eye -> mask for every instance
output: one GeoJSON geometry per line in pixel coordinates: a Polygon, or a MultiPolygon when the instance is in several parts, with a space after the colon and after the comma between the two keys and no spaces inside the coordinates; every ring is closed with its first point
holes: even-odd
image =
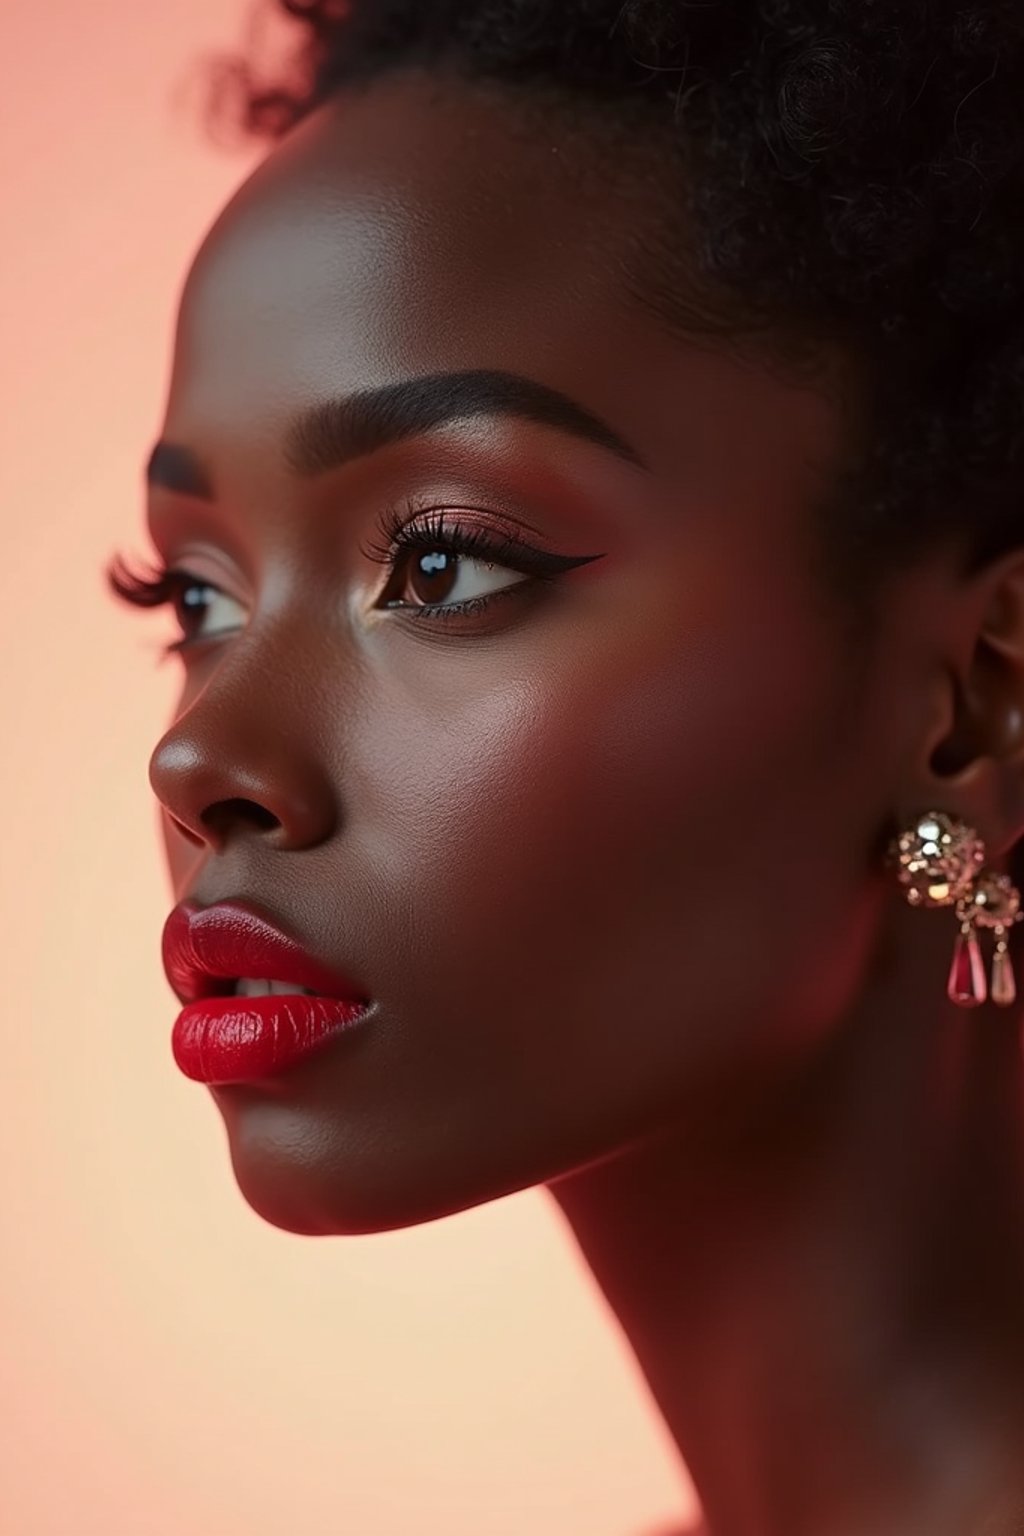
{"type": "Polygon", "coordinates": [[[182,570],[169,571],[168,579],[172,584],[169,601],[183,633],[182,640],[171,645],[169,649],[173,650],[202,639],[206,639],[238,629],[244,625],[244,611],[238,602],[213,584],[182,570]],[[243,624],[231,621],[231,610],[243,613],[243,624]]]}
{"type": "Polygon", "coordinates": [[[134,573],[119,554],[107,569],[107,582],[113,593],[127,603],[143,608],[172,607],[182,632],[181,638],[162,647],[162,653],[167,655],[241,627],[231,621],[231,609],[242,611],[241,604],[210,582],[183,569],[158,566],[141,573],[134,573]]]}
{"type": "Polygon", "coordinates": [[[447,619],[479,613],[496,601],[556,580],[562,574],[599,556],[567,557],[529,545],[505,529],[491,531],[475,523],[449,523],[448,509],[430,509],[424,516],[405,522],[399,509],[387,508],[379,525],[385,541],[363,546],[364,556],[391,569],[392,576],[377,606],[407,611],[412,618],[447,619]]]}
{"type": "Polygon", "coordinates": [[[463,607],[466,603],[486,597],[495,592],[526,582],[530,578],[495,562],[464,555],[446,547],[429,548],[424,546],[417,550],[408,551],[396,561],[397,590],[409,596],[390,599],[382,605],[389,608],[408,607],[463,607]]]}

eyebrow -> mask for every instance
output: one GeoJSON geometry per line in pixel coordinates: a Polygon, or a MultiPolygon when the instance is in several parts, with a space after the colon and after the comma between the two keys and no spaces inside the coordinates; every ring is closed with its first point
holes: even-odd
{"type": "MultiPolygon", "coordinates": [[[[299,478],[312,478],[389,445],[455,421],[486,415],[516,417],[538,422],[609,450],[635,467],[649,469],[638,451],[602,419],[562,392],[518,373],[494,370],[471,370],[422,376],[322,401],[304,409],[290,424],[284,442],[285,462],[299,478]]],[[[214,500],[213,479],[197,454],[185,445],[160,440],[152,450],[146,468],[146,483],[202,499],[214,500]]]]}

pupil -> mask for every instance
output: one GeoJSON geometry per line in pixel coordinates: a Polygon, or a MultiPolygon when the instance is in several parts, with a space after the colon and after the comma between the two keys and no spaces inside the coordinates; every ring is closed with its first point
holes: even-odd
{"type": "Polygon", "coordinates": [[[208,599],[206,595],[210,588],[204,583],[193,581],[179,588],[176,598],[176,615],[183,628],[188,629],[190,620],[201,619],[208,599]]]}
{"type": "Polygon", "coordinates": [[[458,557],[446,551],[424,552],[417,557],[413,575],[417,588],[414,595],[425,604],[443,603],[447,598],[456,569],[458,557]],[[425,586],[426,592],[419,589],[425,586]]]}

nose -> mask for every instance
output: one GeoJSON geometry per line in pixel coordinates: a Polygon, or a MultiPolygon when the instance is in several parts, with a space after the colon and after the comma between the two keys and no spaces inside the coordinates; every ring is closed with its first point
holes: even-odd
{"type": "Polygon", "coordinates": [[[291,707],[278,712],[264,691],[247,688],[248,702],[210,685],[181,715],[161,739],[149,759],[149,779],[153,791],[182,836],[196,846],[220,853],[232,838],[257,834],[278,849],[306,848],[330,838],[337,821],[337,799],[329,773],[311,743],[320,733],[308,732],[308,745],[296,717],[296,702],[304,691],[293,689],[291,707]]]}

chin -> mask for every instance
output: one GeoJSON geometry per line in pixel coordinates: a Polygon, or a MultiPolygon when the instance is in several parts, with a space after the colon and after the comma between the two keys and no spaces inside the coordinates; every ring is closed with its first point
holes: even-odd
{"type": "Polygon", "coordinates": [[[362,1235],[392,1231],[441,1219],[529,1186],[533,1178],[489,1188],[479,1159],[446,1157],[440,1148],[432,1159],[429,1133],[409,1131],[405,1136],[373,1134],[297,1107],[294,1103],[235,1084],[212,1089],[227,1131],[232,1169],[240,1192],[253,1211],[277,1229],[305,1236],[362,1235]]]}

